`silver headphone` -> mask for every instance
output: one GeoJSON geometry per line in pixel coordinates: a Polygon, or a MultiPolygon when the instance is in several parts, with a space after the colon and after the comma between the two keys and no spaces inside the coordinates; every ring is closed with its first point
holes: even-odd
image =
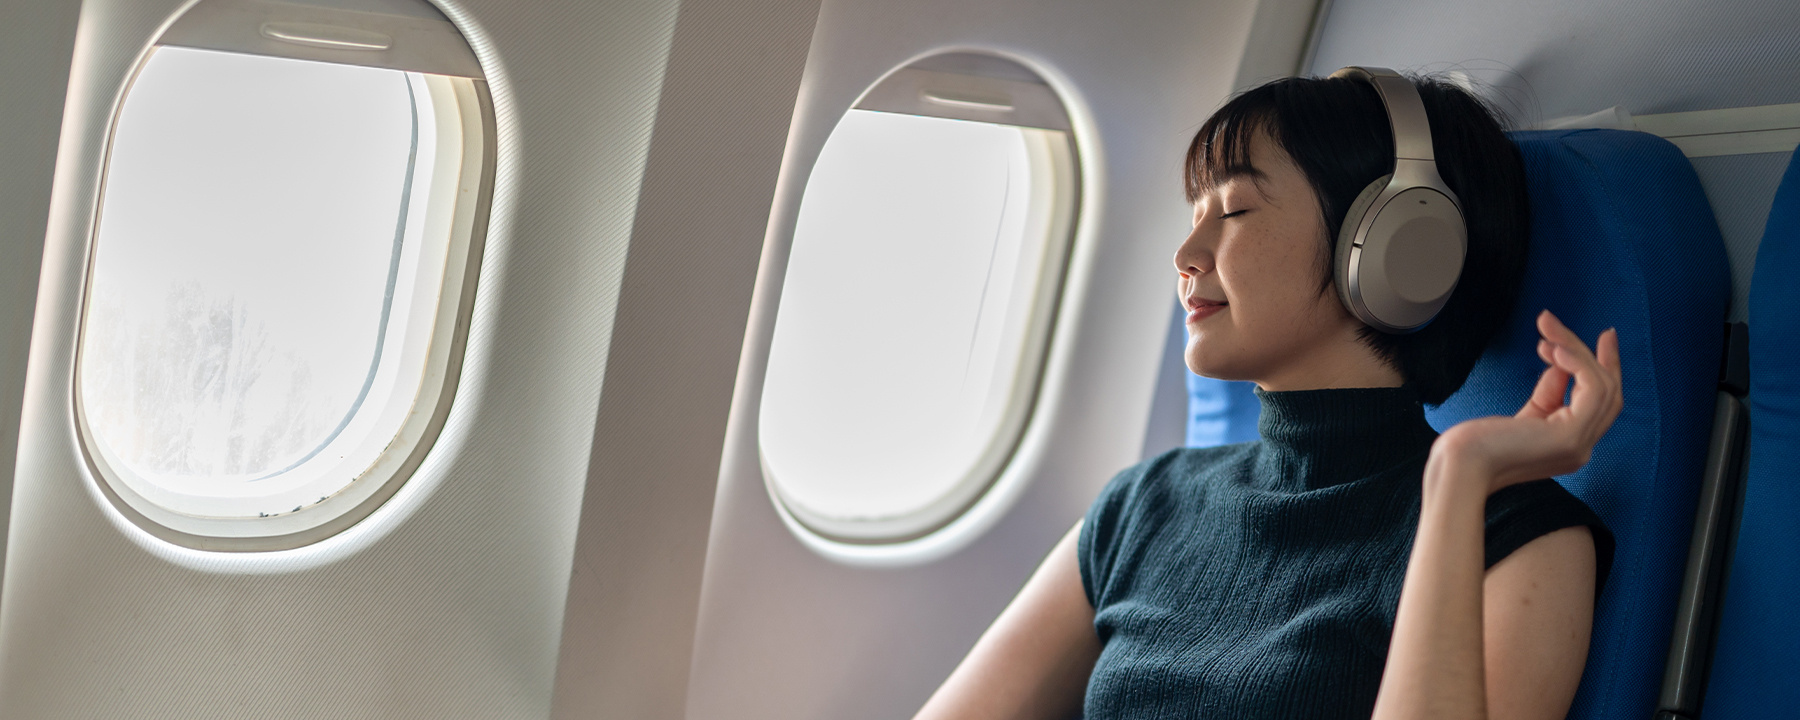
{"type": "Polygon", "coordinates": [[[1371,183],[1358,195],[1343,221],[1332,267],[1340,301],[1361,321],[1386,333],[1408,333],[1421,329],[1437,315],[1458,283],[1466,252],[1467,232],[1458,197],[1444,184],[1435,164],[1429,121],[1414,82],[1387,68],[1350,66],[1334,72],[1330,77],[1368,81],[1381,97],[1392,127],[1396,155],[1392,171],[1371,183]]]}

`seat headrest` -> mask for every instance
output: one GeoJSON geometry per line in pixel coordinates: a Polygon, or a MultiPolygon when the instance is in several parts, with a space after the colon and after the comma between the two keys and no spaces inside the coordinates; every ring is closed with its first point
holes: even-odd
{"type": "Polygon", "coordinates": [[[1470,417],[1515,413],[1529,395],[1544,365],[1536,355],[1535,315],[1547,307],[1591,345],[1605,328],[1618,328],[1624,381],[1625,408],[1582,471],[1557,479],[1605,519],[1617,541],[1616,553],[1596,615],[1587,669],[1570,718],[1644,719],[1654,712],[1711,424],[1723,323],[1730,295],[1727,261],[1717,225],[1692,166],[1678,149],[1661,138],[1640,132],[1590,129],[1513,133],[1525,162],[1532,214],[1532,242],[1525,283],[1513,316],[1460,391],[1427,415],[1439,431],[1470,417]]]}

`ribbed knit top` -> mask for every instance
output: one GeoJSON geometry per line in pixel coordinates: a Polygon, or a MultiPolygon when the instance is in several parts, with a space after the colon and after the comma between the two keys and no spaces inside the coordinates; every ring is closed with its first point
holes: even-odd
{"type": "MultiPolygon", "coordinates": [[[[1414,393],[1404,387],[1256,393],[1262,405],[1259,441],[1212,448],[1175,450],[1125,470],[1109,483],[1091,507],[1079,536],[1079,566],[1103,650],[1091,676],[1084,711],[1085,720],[1165,718],[1367,718],[1372,711],[1418,517],[1423,466],[1435,436],[1414,393]]],[[[1558,529],[1584,524],[1593,528],[1602,581],[1612,555],[1612,535],[1588,507],[1550,479],[1503,488],[1488,499],[1486,557],[1489,567],[1531,540],[1558,529]]]]}

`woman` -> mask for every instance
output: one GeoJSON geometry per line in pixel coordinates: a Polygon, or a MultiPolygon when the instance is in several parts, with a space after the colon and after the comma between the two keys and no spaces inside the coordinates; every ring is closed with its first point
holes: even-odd
{"type": "Polygon", "coordinates": [[[1259,442],[1167,453],[1117,475],[919,714],[917,718],[1243,718],[1338,717],[1546,719],[1566,716],[1585,664],[1595,598],[1610,561],[1612,537],[1595,514],[1547,477],[1579,469],[1622,405],[1616,333],[1602,333],[1593,351],[1546,310],[1538,316],[1539,354],[1548,366],[1516,416],[1473,419],[1437,435],[1425,422],[1421,403],[1440,403],[1458,388],[1512,309],[1523,272],[1529,221],[1521,160],[1490,108],[1457,87],[1427,79],[1415,81],[1430,121],[1440,175],[1462,203],[1469,239],[1463,275],[1440,315],[1419,332],[1390,336],[1363,325],[1338,301],[1329,267],[1339,229],[1358,191],[1393,168],[1394,144],[1382,100],[1368,83],[1347,79],[1290,78],[1237,96],[1203,125],[1188,152],[1185,177],[1194,228],[1175,254],[1178,294],[1188,310],[1186,364],[1204,376],[1255,381],[1262,410],[1259,442]]]}

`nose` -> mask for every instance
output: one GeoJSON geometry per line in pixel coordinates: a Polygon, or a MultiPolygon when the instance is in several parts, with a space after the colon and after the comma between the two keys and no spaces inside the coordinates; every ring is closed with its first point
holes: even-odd
{"type": "Polygon", "coordinates": [[[1202,220],[1195,225],[1190,233],[1177,249],[1173,258],[1175,269],[1184,278],[1189,278],[1213,271],[1214,267],[1214,249],[1217,231],[1216,223],[1202,220]]]}

